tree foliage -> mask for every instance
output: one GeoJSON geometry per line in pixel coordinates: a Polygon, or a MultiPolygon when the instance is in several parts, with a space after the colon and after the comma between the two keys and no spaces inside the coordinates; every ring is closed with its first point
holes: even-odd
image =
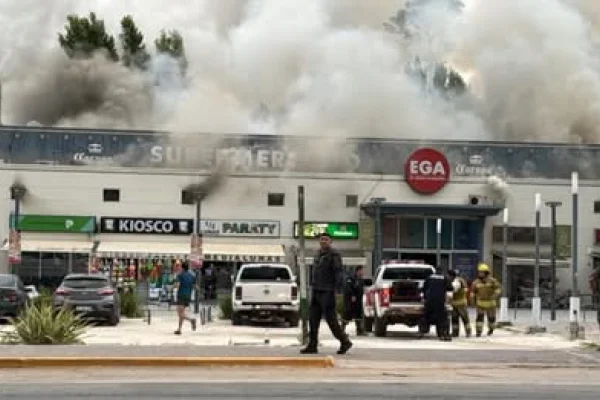
{"type": "Polygon", "coordinates": [[[178,61],[181,69],[182,74],[185,74],[188,66],[183,39],[180,33],[176,30],[174,30],[167,32],[163,30],[160,35],[155,41],[155,47],[158,54],[167,54],[178,61]]]}
{"type": "MultiPolygon", "coordinates": [[[[408,41],[417,40],[426,40],[426,33],[422,32],[427,29],[420,25],[421,19],[420,17],[427,7],[444,7],[450,13],[460,13],[464,6],[462,0],[411,0],[406,3],[405,7],[401,9],[385,23],[383,25],[388,32],[401,35],[408,41]]],[[[437,60],[427,63],[423,62],[417,55],[407,68],[409,74],[418,78],[424,86],[429,87],[430,85],[443,95],[447,97],[456,96],[465,92],[467,88],[466,83],[461,75],[450,67],[444,61],[437,60]]]]}
{"type": "Polygon", "coordinates": [[[119,57],[116,49],[114,37],[108,34],[103,20],[98,19],[95,13],[91,12],[88,17],[80,17],[76,15],[71,15],[67,16],[67,23],[64,28],[65,30],[64,34],[60,32],[58,37],[60,45],[69,57],[74,58],[88,58],[98,51],[104,52],[108,58],[114,61],[118,61],[119,57]]]}
{"type": "Polygon", "coordinates": [[[121,19],[121,33],[119,34],[119,38],[123,53],[122,54],[122,61],[125,66],[130,67],[135,67],[141,69],[146,69],[151,56],[147,51],[144,42],[144,36],[136,25],[132,16],[128,15],[121,19]]]}

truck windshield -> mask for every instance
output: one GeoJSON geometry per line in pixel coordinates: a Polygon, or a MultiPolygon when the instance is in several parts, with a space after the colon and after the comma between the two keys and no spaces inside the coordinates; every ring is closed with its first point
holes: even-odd
{"type": "Polygon", "coordinates": [[[396,267],[398,268],[391,267],[387,267],[383,272],[382,280],[424,280],[434,272],[428,268],[418,268],[396,267]]]}
{"type": "Polygon", "coordinates": [[[247,267],[242,269],[240,277],[240,281],[288,281],[291,279],[290,274],[287,268],[280,267],[266,266],[261,266],[259,267],[247,267]]]}

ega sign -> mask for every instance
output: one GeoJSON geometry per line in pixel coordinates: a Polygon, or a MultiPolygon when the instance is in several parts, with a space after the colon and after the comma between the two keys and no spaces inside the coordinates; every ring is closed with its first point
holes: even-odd
{"type": "Polygon", "coordinates": [[[430,148],[422,148],[413,152],[408,158],[405,164],[404,174],[406,183],[416,192],[422,194],[433,194],[441,190],[447,183],[450,177],[450,165],[446,157],[440,151],[430,148]]]}

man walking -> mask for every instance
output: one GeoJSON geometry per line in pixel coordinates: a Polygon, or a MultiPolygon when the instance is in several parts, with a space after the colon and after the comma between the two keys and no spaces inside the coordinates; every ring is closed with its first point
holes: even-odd
{"type": "Polygon", "coordinates": [[[488,327],[488,336],[492,335],[495,329],[497,300],[501,293],[500,283],[491,276],[491,272],[488,265],[483,263],[478,265],[478,278],[472,283],[471,296],[474,300],[476,308],[476,336],[481,337],[483,329],[485,316],[487,317],[488,327]]]}
{"type": "Polygon", "coordinates": [[[452,310],[451,325],[452,323],[452,337],[459,337],[460,327],[460,323],[462,320],[467,338],[471,336],[471,327],[468,313],[467,284],[463,278],[459,276],[456,270],[449,271],[449,276],[452,281],[453,294],[451,302],[452,310]]]}
{"type": "Polygon", "coordinates": [[[177,289],[177,294],[176,307],[179,320],[178,323],[178,328],[174,333],[177,335],[181,335],[181,329],[185,320],[189,321],[194,332],[197,326],[196,319],[186,316],[186,308],[189,307],[191,300],[191,295],[195,285],[195,276],[189,270],[189,266],[187,263],[183,263],[181,272],[177,276],[177,280],[175,285],[177,289]]]}
{"type": "Polygon", "coordinates": [[[363,312],[363,304],[362,299],[364,290],[363,273],[363,267],[359,265],[356,269],[353,276],[348,276],[346,279],[344,289],[344,310],[342,328],[345,332],[346,327],[351,321],[355,321],[356,327],[356,332],[357,336],[362,336],[365,334],[363,326],[362,316],[363,312]]]}
{"type": "Polygon", "coordinates": [[[336,313],[336,289],[340,288],[343,274],[341,258],[340,254],[331,247],[332,239],[328,234],[321,234],[319,239],[320,245],[320,250],[313,263],[312,286],[311,300],[309,311],[309,342],[306,348],[300,351],[303,354],[316,354],[318,351],[318,338],[320,323],[323,316],[335,338],[340,341],[340,347],[337,354],[345,354],[352,347],[352,343],[340,326],[338,320],[336,313]]]}

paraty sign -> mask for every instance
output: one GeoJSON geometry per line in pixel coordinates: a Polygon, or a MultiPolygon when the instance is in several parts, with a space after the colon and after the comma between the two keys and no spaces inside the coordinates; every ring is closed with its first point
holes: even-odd
{"type": "Polygon", "coordinates": [[[450,177],[450,166],[446,157],[440,152],[434,149],[428,148],[422,148],[413,152],[406,161],[404,174],[406,183],[416,192],[422,194],[433,194],[441,190],[447,183],[450,177]]]}
{"type": "Polygon", "coordinates": [[[193,231],[193,219],[187,219],[153,218],[109,217],[101,217],[100,229],[101,233],[140,234],[184,235],[190,235],[193,231]]]}
{"type": "Polygon", "coordinates": [[[280,221],[262,220],[201,220],[201,231],[204,235],[211,236],[248,237],[254,237],[275,238],[280,237],[280,221]]]}

